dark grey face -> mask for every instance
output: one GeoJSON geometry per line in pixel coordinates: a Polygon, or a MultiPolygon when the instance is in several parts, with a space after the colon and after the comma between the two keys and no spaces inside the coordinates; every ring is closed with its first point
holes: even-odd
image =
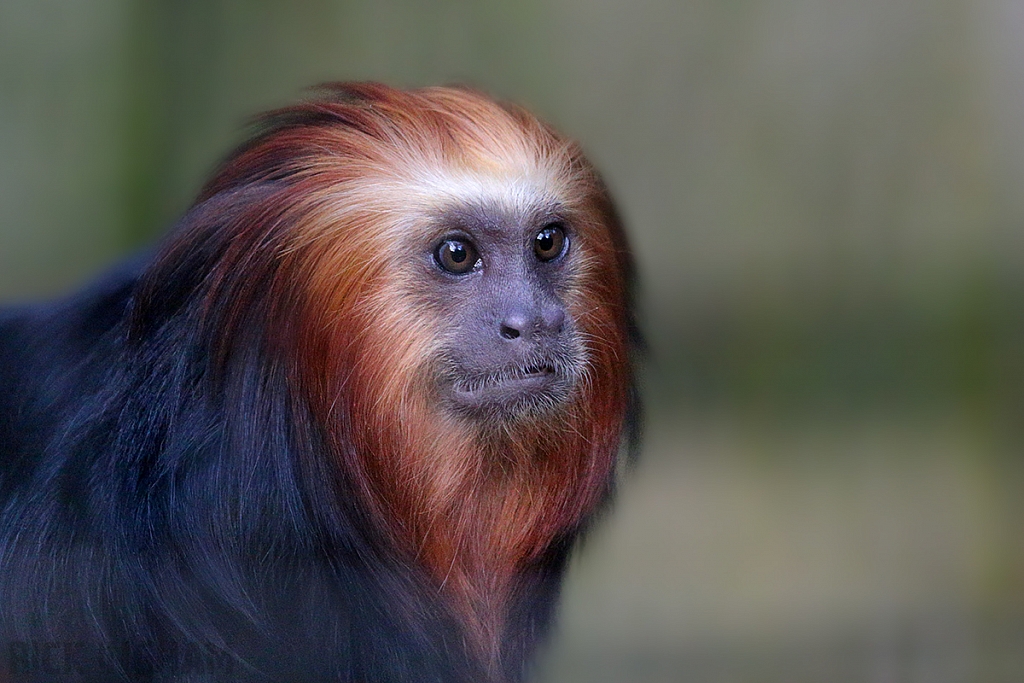
{"type": "Polygon", "coordinates": [[[445,324],[445,347],[436,380],[443,401],[458,413],[477,418],[504,420],[556,410],[564,403],[583,374],[585,363],[583,345],[564,302],[578,256],[570,224],[554,213],[541,212],[520,218],[494,209],[475,208],[445,213],[438,221],[439,231],[425,258],[435,285],[431,297],[445,324]]]}

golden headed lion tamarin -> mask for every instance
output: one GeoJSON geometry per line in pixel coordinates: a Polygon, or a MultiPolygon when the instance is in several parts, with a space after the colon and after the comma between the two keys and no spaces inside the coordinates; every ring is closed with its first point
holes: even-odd
{"type": "Polygon", "coordinates": [[[617,455],[635,423],[630,252],[604,186],[579,149],[526,112],[464,89],[434,88],[405,92],[374,84],[327,85],[317,99],[267,115],[257,135],[227,159],[156,254],[130,263],[73,298],[48,306],[7,310],[0,315],[0,643],[4,647],[0,678],[15,681],[180,681],[509,682],[522,680],[531,653],[548,624],[568,552],[611,489],[617,455]]]}

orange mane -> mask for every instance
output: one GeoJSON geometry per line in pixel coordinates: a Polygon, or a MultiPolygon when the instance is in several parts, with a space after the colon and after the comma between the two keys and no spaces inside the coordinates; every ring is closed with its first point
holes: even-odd
{"type": "Polygon", "coordinates": [[[329,86],[329,97],[271,114],[269,130],[233,156],[205,189],[199,201],[263,186],[232,224],[237,234],[208,288],[211,296],[235,302],[223,323],[244,332],[246,306],[258,300],[278,322],[267,344],[277,350],[292,387],[317,417],[341,469],[356,488],[375,525],[402,558],[419,567],[461,617],[481,656],[496,666],[510,594],[516,590],[516,580],[552,544],[576,531],[608,492],[629,399],[628,253],[603,185],[578,148],[520,109],[502,106],[472,91],[444,88],[404,92],[373,84],[329,86]],[[432,380],[446,327],[416,284],[416,260],[429,247],[439,214],[452,207],[495,204],[518,213],[540,204],[555,204],[573,227],[579,260],[564,301],[584,340],[587,373],[566,405],[542,418],[529,418],[491,430],[444,410],[434,393],[432,380]],[[244,290],[238,281],[227,273],[245,270],[244,290]]]}

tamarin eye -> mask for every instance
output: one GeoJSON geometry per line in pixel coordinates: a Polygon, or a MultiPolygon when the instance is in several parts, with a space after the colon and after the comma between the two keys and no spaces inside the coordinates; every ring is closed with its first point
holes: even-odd
{"type": "Polygon", "coordinates": [[[472,270],[479,260],[479,256],[473,245],[466,241],[455,239],[450,239],[443,242],[436,251],[435,257],[439,265],[445,270],[454,274],[464,274],[472,270]]]}
{"type": "Polygon", "coordinates": [[[566,249],[568,241],[563,229],[558,223],[552,223],[540,230],[536,236],[534,242],[534,251],[539,260],[545,262],[553,260],[563,254],[566,249]]]}

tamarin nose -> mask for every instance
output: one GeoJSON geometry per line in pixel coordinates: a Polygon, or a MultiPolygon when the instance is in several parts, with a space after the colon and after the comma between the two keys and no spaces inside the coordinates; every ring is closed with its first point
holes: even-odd
{"type": "Polygon", "coordinates": [[[561,331],[565,318],[564,310],[559,306],[545,306],[538,310],[529,312],[524,310],[513,311],[507,314],[500,324],[500,334],[505,340],[528,339],[537,334],[552,334],[561,331]]]}

